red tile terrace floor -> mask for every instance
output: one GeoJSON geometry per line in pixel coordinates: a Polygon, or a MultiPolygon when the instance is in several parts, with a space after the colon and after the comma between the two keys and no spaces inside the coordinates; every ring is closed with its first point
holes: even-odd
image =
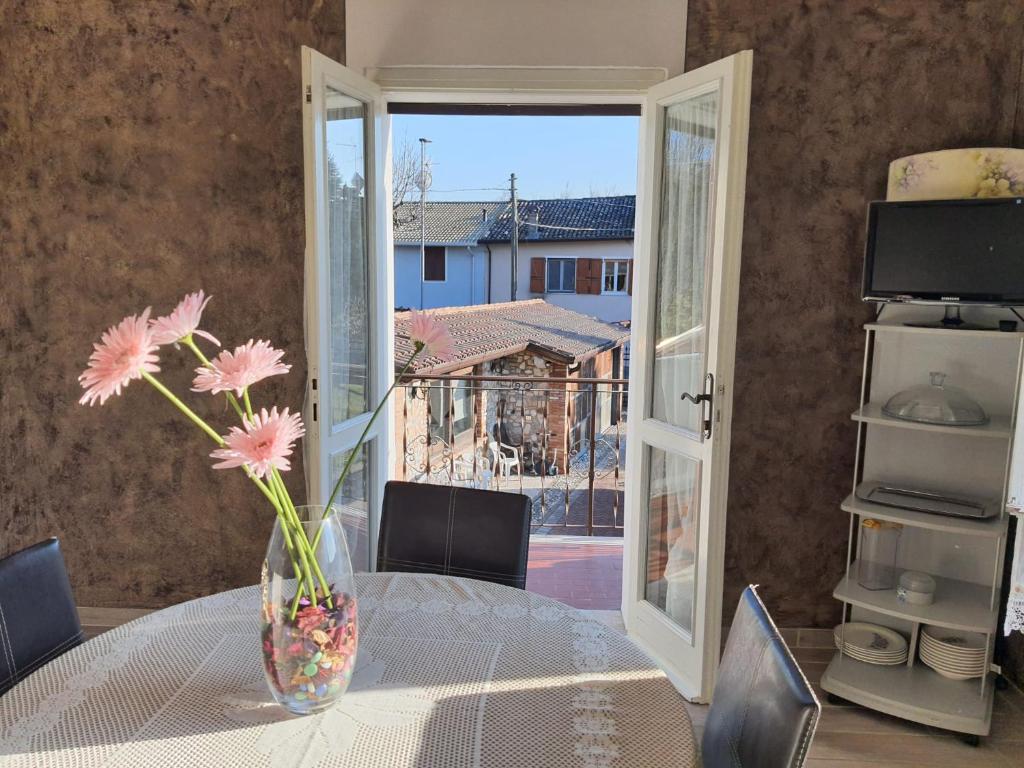
{"type": "Polygon", "coordinates": [[[592,610],[619,610],[621,602],[622,570],[622,537],[597,537],[533,535],[530,540],[527,579],[527,590],[556,599],[577,608],[592,610]]]}

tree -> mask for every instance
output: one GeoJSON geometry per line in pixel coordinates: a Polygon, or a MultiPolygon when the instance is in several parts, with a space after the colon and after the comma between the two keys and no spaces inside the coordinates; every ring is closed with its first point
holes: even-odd
{"type": "MultiPolygon", "coordinates": [[[[413,142],[404,137],[401,142],[397,144],[393,153],[392,185],[393,201],[393,217],[395,225],[416,221],[419,212],[416,206],[404,205],[420,186],[420,162],[419,151],[413,142]]],[[[428,160],[425,170],[426,189],[430,189],[430,165],[428,160]]]]}

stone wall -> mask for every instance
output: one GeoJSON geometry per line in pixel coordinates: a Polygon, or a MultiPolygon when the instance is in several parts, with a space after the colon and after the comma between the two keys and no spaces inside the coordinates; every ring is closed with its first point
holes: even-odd
{"type": "MultiPolygon", "coordinates": [[[[551,411],[560,407],[562,401],[559,387],[538,382],[525,384],[509,382],[507,390],[497,391],[503,384],[491,384],[492,389],[484,393],[484,412],[489,438],[494,438],[493,427],[500,421],[514,445],[533,444],[541,445],[544,441],[546,432],[549,449],[557,447],[564,442],[564,434],[554,430],[549,416],[551,411]]],[[[483,364],[484,375],[499,377],[527,377],[540,380],[552,377],[553,363],[538,354],[526,351],[483,364]]]]}
{"type": "MultiPolygon", "coordinates": [[[[140,381],[102,407],[80,407],[77,377],[104,328],[149,305],[164,313],[185,293],[202,287],[214,297],[204,322],[227,345],[265,337],[284,349],[293,371],[259,390],[257,402],[301,408],[305,377],[302,321],[304,241],[300,45],[309,45],[336,59],[344,56],[343,3],[316,0],[139,2],[14,0],[3,3],[0,37],[0,267],[4,282],[0,318],[0,556],[54,534],[61,539],[77,601],[87,605],[155,607],[255,582],[274,515],[242,475],[211,470],[210,442],[140,381]]],[[[160,365],[169,384],[186,393],[193,362],[165,347],[160,365]]],[[[226,430],[220,400],[195,398],[203,414],[226,430]]],[[[302,498],[302,456],[296,456],[289,480],[302,498]]]]}

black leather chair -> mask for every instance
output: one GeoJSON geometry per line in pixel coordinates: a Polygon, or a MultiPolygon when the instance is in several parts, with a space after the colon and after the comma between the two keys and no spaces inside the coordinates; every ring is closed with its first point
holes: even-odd
{"type": "Polygon", "coordinates": [[[399,571],[443,574],[477,579],[525,589],[531,512],[531,501],[526,495],[501,492],[395,481],[386,483],[380,529],[377,564],[378,571],[399,571]]]}
{"type": "Polygon", "coordinates": [[[798,768],[804,765],[820,713],[820,703],[776,629],[754,586],[749,586],[743,593],[731,627],[706,721],[702,744],[702,760],[704,768],[798,768]]]}
{"type": "Polygon", "coordinates": [[[82,642],[83,636],[64,562],[57,538],[51,538],[0,560],[0,694],[4,693],[35,670],[82,642]]]}

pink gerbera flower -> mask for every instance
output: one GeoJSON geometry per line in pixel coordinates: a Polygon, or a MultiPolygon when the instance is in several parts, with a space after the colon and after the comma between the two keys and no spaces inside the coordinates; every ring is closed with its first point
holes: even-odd
{"type": "Polygon", "coordinates": [[[153,337],[156,344],[163,345],[178,342],[194,334],[205,338],[219,346],[220,342],[208,332],[197,329],[206,305],[212,297],[204,297],[204,291],[200,291],[186,295],[170,314],[152,321],[153,337]]]}
{"type": "Polygon", "coordinates": [[[246,344],[239,346],[232,352],[225,350],[212,360],[209,366],[200,367],[195,370],[197,374],[193,382],[193,392],[209,391],[215,394],[223,391],[234,390],[236,395],[241,396],[247,387],[270,376],[288,373],[291,366],[279,362],[285,352],[273,348],[268,341],[250,341],[246,344]]]}
{"type": "Polygon", "coordinates": [[[224,469],[245,466],[258,477],[263,477],[274,468],[283,471],[290,470],[290,463],[287,457],[291,455],[294,441],[304,434],[300,416],[296,414],[289,414],[287,407],[279,414],[275,406],[269,413],[265,408],[251,418],[244,419],[245,430],[233,426],[225,439],[226,447],[213,451],[209,456],[222,461],[213,468],[224,469]]]}
{"type": "Polygon", "coordinates": [[[154,342],[149,324],[149,316],[151,309],[147,308],[142,314],[129,316],[103,333],[100,343],[95,344],[86,369],[78,378],[85,391],[79,403],[93,405],[98,400],[101,405],[112,395],[120,395],[122,388],[127,386],[131,380],[142,378],[142,372],[159,372],[156,342],[154,342]]]}
{"type": "Polygon", "coordinates": [[[426,349],[428,355],[444,361],[453,359],[455,355],[454,341],[447,325],[429,314],[412,310],[409,334],[410,338],[419,349],[426,349]]]}

